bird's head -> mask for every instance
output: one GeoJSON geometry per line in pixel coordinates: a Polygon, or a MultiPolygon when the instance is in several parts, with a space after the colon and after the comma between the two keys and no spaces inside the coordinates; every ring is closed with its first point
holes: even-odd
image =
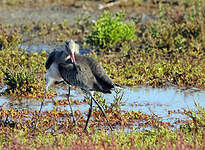
{"type": "Polygon", "coordinates": [[[79,52],[79,45],[76,43],[71,39],[71,40],[66,41],[65,43],[65,47],[67,52],[70,56],[73,63],[76,63],[75,59],[75,55],[73,54],[78,54],[79,52]]]}

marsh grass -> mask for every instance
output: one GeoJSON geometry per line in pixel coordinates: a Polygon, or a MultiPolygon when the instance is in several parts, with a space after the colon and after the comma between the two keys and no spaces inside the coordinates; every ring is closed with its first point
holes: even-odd
{"type": "MultiPolygon", "coordinates": [[[[75,20],[76,25],[71,27],[67,21],[65,20],[60,23],[50,23],[38,22],[31,24],[26,24],[19,26],[15,26],[16,29],[10,34],[7,30],[13,30],[14,26],[11,25],[3,26],[1,28],[0,44],[2,48],[8,49],[21,43],[21,34],[25,34],[30,38],[35,37],[39,37],[43,39],[50,39],[50,42],[55,43],[63,42],[69,38],[78,38],[80,43],[84,43],[84,46],[90,48],[88,44],[94,45],[93,49],[99,49],[100,52],[89,54],[98,60],[105,68],[111,78],[117,83],[123,85],[150,85],[154,87],[159,86],[173,85],[191,87],[196,87],[203,88],[205,81],[205,73],[204,68],[205,61],[204,48],[205,50],[204,19],[204,1],[199,1],[187,2],[183,1],[177,5],[172,5],[168,3],[150,4],[155,6],[158,11],[158,14],[154,20],[146,23],[141,22],[135,23],[130,23],[130,17],[124,12],[112,13],[107,11],[97,19],[97,21],[93,24],[89,16],[82,16],[75,20]]],[[[36,55],[31,57],[35,60],[36,55]]],[[[37,64],[34,60],[33,64],[37,64]]]]}
{"type": "Polygon", "coordinates": [[[14,148],[14,147],[19,149],[23,148],[32,149],[169,149],[199,149],[203,149],[205,145],[204,144],[204,134],[202,134],[203,130],[199,133],[192,134],[188,132],[184,132],[177,130],[170,130],[163,127],[159,129],[155,129],[139,131],[125,132],[122,130],[115,131],[111,133],[107,133],[104,129],[96,132],[90,130],[87,134],[82,132],[75,133],[69,134],[71,133],[39,133],[33,136],[29,133],[29,129],[25,128],[24,130],[5,128],[1,129],[0,140],[0,144],[1,148],[5,149],[14,148]]]}
{"type": "Polygon", "coordinates": [[[0,24],[0,50],[5,49],[7,49],[11,47],[15,47],[19,45],[20,43],[21,45],[22,39],[22,38],[19,32],[20,31],[14,28],[10,34],[9,32],[6,28],[6,27],[0,24]]]}
{"type": "Polygon", "coordinates": [[[186,124],[181,126],[181,129],[187,132],[191,132],[196,133],[201,132],[201,128],[204,128],[205,126],[205,111],[204,107],[202,107],[199,103],[198,105],[195,101],[195,107],[198,108],[194,111],[190,109],[189,111],[186,111],[186,115],[190,117],[189,118],[192,120],[190,122],[186,124]]]}
{"type": "Polygon", "coordinates": [[[205,78],[205,72],[203,68],[205,68],[205,58],[204,51],[205,47],[204,42],[205,37],[204,32],[205,27],[203,14],[205,3],[196,1],[189,4],[188,9],[184,4],[180,7],[162,3],[158,4],[159,13],[156,20],[151,21],[146,24],[140,22],[136,24],[136,35],[131,42],[122,47],[122,52],[118,52],[111,55],[107,54],[107,49],[100,49],[101,54],[93,54],[90,56],[94,57],[103,64],[110,77],[116,82],[123,85],[150,85],[154,87],[174,85],[182,87],[195,87],[204,88],[205,78]]]}

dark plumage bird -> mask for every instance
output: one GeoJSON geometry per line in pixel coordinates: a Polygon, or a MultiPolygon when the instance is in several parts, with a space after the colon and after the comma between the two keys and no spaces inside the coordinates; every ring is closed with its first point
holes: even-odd
{"type": "Polygon", "coordinates": [[[108,77],[103,68],[97,61],[90,57],[77,54],[73,57],[75,57],[75,59],[72,63],[72,59],[68,59],[66,62],[62,63],[59,64],[59,71],[61,76],[68,84],[76,86],[81,88],[82,90],[87,91],[96,91],[104,93],[111,93],[111,89],[114,88],[114,85],[111,79],[108,77]]]}
{"type": "MultiPolygon", "coordinates": [[[[79,46],[72,40],[69,41],[65,43],[65,50],[52,52],[49,56],[46,62],[46,67],[47,71],[46,76],[46,90],[56,82],[58,82],[65,81],[69,86],[69,92],[68,96],[70,93],[70,86],[75,86],[82,89],[84,92],[88,93],[91,97],[91,102],[87,120],[86,123],[85,130],[86,130],[89,119],[92,112],[92,105],[93,101],[94,101],[102,112],[106,119],[111,129],[113,129],[112,128],[101,105],[93,98],[93,91],[95,91],[105,93],[111,93],[111,91],[114,87],[114,83],[112,81],[108,76],[103,68],[97,61],[90,57],[78,54],[79,52],[79,46]]],[[[72,109],[70,105],[71,111],[72,113],[72,109]]],[[[75,123],[74,115],[73,119],[75,123]]],[[[42,108],[43,103],[40,107],[42,108]]],[[[68,99],[69,101],[69,96],[68,99]]]]}

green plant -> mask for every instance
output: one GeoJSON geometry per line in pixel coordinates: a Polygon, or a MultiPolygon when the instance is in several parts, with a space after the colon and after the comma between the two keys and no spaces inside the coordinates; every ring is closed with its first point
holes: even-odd
{"type": "Polygon", "coordinates": [[[4,27],[0,25],[0,50],[5,49],[3,48],[15,47],[19,45],[21,43],[22,39],[20,35],[18,30],[16,29],[14,29],[10,34],[7,29],[6,31],[4,27]]]}
{"type": "MultiPolygon", "coordinates": [[[[99,104],[105,109],[107,107],[106,100],[103,96],[102,93],[98,92],[95,92],[93,98],[98,101],[99,104]]],[[[85,98],[89,100],[90,102],[91,98],[90,95],[86,93],[86,94],[85,98]]],[[[95,109],[98,108],[96,105],[95,109]]]]}
{"type": "Polygon", "coordinates": [[[123,101],[124,92],[122,92],[122,89],[118,89],[116,88],[114,89],[115,95],[113,95],[114,99],[114,100],[111,104],[112,109],[115,108],[113,109],[120,110],[123,105],[125,105],[127,100],[124,102],[123,101]]]}
{"type": "Polygon", "coordinates": [[[187,112],[188,117],[192,120],[191,121],[189,124],[182,126],[182,129],[186,130],[184,131],[189,131],[189,133],[191,129],[192,132],[200,132],[202,128],[203,130],[205,126],[205,108],[203,108],[199,103],[198,105],[195,101],[194,103],[197,109],[197,111],[193,111],[191,110],[187,112]]]}
{"type": "Polygon", "coordinates": [[[95,22],[93,28],[92,26],[92,31],[90,35],[87,37],[87,41],[86,42],[91,45],[100,48],[111,48],[115,46],[119,46],[123,44],[123,42],[127,42],[131,40],[132,40],[135,35],[135,27],[133,23],[127,23],[123,20],[125,17],[125,13],[123,12],[119,12],[114,15],[111,13],[107,11],[105,11],[103,15],[95,22]]]}
{"type": "Polygon", "coordinates": [[[10,89],[12,93],[17,92],[18,94],[18,92],[22,93],[31,92],[33,87],[32,85],[34,81],[34,75],[30,72],[26,72],[23,70],[22,70],[18,72],[14,72],[7,70],[8,71],[3,71],[3,72],[5,76],[4,81],[9,87],[6,91],[6,92],[10,93],[10,89]]]}

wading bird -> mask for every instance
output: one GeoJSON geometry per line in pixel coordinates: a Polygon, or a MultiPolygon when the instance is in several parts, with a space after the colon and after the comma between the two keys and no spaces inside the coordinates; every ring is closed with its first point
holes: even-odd
{"type": "MultiPolygon", "coordinates": [[[[46,62],[46,67],[47,71],[46,76],[46,90],[55,83],[63,81],[67,83],[69,87],[68,99],[72,114],[74,123],[76,122],[72,110],[69,99],[70,90],[70,86],[75,86],[82,89],[82,90],[90,95],[91,99],[90,106],[87,119],[86,124],[84,129],[86,130],[92,111],[92,107],[93,101],[94,101],[102,112],[108,123],[112,131],[112,128],[101,105],[94,99],[93,95],[94,91],[105,93],[111,93],[111,89],[113,89],[115,84],[112,81],[108,76],[103,68],[97,61],[90,57],[78,54],[79,52],[79,45],[78,45],[72,40],[66,42],[65,46],[65,50],[52,52],[49,56],[46,62]]],[[[39,116],[40,118],[40,113],[43,105],[43,101],[42,100],[39,116]]]]}

